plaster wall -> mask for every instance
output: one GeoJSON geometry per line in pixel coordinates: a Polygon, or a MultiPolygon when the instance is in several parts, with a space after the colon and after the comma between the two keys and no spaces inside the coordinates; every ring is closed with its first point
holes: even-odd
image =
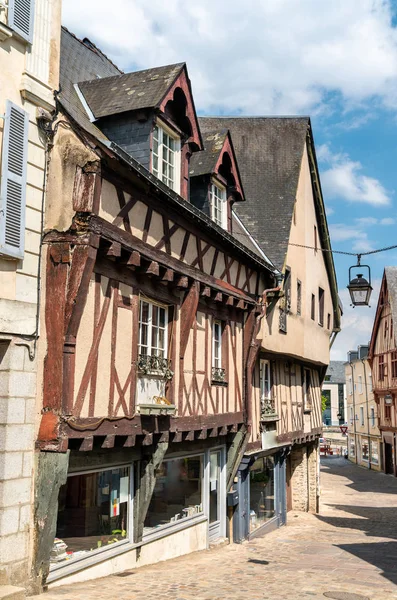
{"type": "MultiPolygon", "coordinates": [[[[287,334],[279,331],[279,306],[275,307],[263,322],[263,347],[267,350],[295,356],[319,364],[327,365],[329,361],[329,340],[333,325],[333,309],[329,282],[322,252],[290,245],[286,257],[284,269],[288,267],[291,272],[291,306],[287,319],[287,334]],[[324,289],[324,326],[319,325],[319,288],[324,289]],[[301,314],[298,314],[297,297],[297,280],[301,281],[301,314]],[[311,303],[312,293],[315,297],[315,320],[311,319],[311,303]],[[328,328],[328,315],[330,315],[330,328],[328,328]]],[[[303,154],[301,169],[296,196],[295,212],[290,231],[290,244],[298,244],[312,247],[316,245],[314,237],[314,228],[319,229],[316,214],[307,152],[306,147],[303,154]]],[[[317,232],[317,242],[318,248],[320,243],[317,232]]]]}
{"type": "MultiPolygon", "coordinates": [[[[33,342],[37,324],[38,275],[41,234],[42,212],[44,207],[43,190],[45,170],[45,139],[38,128],[37,108],[52,110],[55,106],[53,93],[59,86],[59,65],[61,0],[36,0],[33,42],[31,46],[13,34],[0,42],[0,114],[4,114],[7,100],[23,108],[29,114],[28,139],[25,234],[25,251],[22,261],[0,256],[0,533],[0,580],[5,583],[26,585],[29,579],[32,517],[34,436],[36,413],[35,404],[38,361],[33,342]]],[[[4,119],[0,119],[0,161],[3,150],[4,119]]],[[[0,20],[7,23],[7,12],[1,9],[0,20]]]]}
{"type": "Polygon", "coordinates": [[[339,426],[339,420],[337,416],[339,413],[339,385],[343,385],[343,393],[344,417],[344,422],[347,422],[348,418],[347,407],[346,384],[332,383],[328,382],[324,382],[321,390],[330,391],[331,411],[331,421],[330,425],[339,426]]]}

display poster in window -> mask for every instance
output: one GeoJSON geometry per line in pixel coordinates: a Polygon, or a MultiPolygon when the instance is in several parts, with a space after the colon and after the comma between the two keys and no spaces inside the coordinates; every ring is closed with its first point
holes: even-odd
{"type": "Polygon", "coordinates": [[[129,488],[128,490],[129,484],[129,476],[120,478],[120,504],[127,502],[128,502],[129,492],[129,488]]]}
{"type": "Polygon", "coordinates": [[[120,512],[120,499],[117,494],[118,494],[118,490],[112,490],[111,495],[110,512],[110,516],[113,517],[119,516],[120,512]]]}

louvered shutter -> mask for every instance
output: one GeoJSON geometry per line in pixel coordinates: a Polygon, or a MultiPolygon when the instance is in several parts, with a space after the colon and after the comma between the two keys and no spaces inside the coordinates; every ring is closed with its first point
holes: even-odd
{"type": "Polygon", "coordinates": [[[33,39],[34,10],[35,0],[9,0],[8,17],[8,26],[12,29],[28,42],[32,43],[33,39]]]}
{"type": "Polygon", "coordinates": [[[22,259],[24,250],[25,218],[26,187],[27,151],[29,114],[11,102],[7,100],[3,136],[1,169],[0,208],[0,253],[22,259]]]}

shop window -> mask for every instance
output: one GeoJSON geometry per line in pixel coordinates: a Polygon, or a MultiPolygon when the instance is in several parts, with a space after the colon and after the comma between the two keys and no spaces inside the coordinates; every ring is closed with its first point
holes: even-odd
{"type": "Polygon", "coordinates": [[[370,449],[371,463],[377,465],[379,464],[379,447],[378,442],[371,440],[371,447],[370,449]]]}
{"type": "Polygon", "coordinates": [[[309,369],[303,368],[303,378],[302,385],[303,399],[304,411],[308,411],[312,410],[312,394],[311,377],[311,373],[309,369]]]}
{"type": "Polygon", "coordinates": [[[152,533],[162,527],[174,524],[203,513],[203,455],[185,457],[163,461],[156,473],[156,479],[155,486],[144,524],[144,536],[152,533]]]}
{"type": "Polygon", "coordinates": [[[367,461],[369,460],[369,440],[363,439],[362,442],[362,460],[367,461]]]}
{"type": "Polygon", "coordinates": [[[391,364],[392,374],[392,378],[397,378],[397,352],[395,351],[394,350],[391,354],[391,364]]]}
{"type": "Polygon", "coordinates": [[[251,533],[263,525],[275,516],[275,459],[271,456],[257,459],[252,466],[250,470],[250,515],[249,524],[251,533]]]}
{"type": "Polygon", "coordinates": [[[73,559],[88,557],[94,552],[102,551],[129,539],[130,534],[129,521],[131,498],[130,486],[130,467],[118,467],[95,472],[78,474],[69,476],[65,485],[60,488],[56,534],[50,557],[51,568],[73,559]]]}
{"type": "Polygon", "coordinates": [[[351,457],[355,457],[355,442],[354,438],[351,437],[349,440],[349,454],[351,457]]]}

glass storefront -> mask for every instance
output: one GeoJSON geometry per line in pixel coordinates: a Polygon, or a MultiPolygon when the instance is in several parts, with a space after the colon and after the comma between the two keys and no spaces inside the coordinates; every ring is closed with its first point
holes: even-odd
{"type": "Polygon", "coordinates": [[[375,465],[379,465],[379,445],[377,441],[373,441],[372,439],[371,444],[371,463],[375,465]]]}
{"type": "Polygon", "coordinates": [[[251,533],[263,525],[275,516],[275,461],[273,456],[258,458],[250,468],[249,483],[250,506],[249,531],[251,533]]]}
{"type": "Polygon", "coordinates": [[[49,561],[53,567],[65,561],[81,557],[99,549],[106,548],[115,543],[128,539],[129,531],[130,467],[120,467],[100,471],[69,476],[65,485],[60,488],[56,536],[49,561]]]}
{"type": "Polygon", "coordinates": [[[144,535],[149,534],[160,527],[178,522],[184,519],[195,516],[203,512],[203,455],[195,456],[164,461],[156,473],[156,480],[155,487],[144,524],[144,535]]]}
{"type": "Polygon", "coordinates": [[[361,442],[362,458],[362,460],[367,461],[369,460],[369,440],[364,438],[363,438],[361,442]]]}

